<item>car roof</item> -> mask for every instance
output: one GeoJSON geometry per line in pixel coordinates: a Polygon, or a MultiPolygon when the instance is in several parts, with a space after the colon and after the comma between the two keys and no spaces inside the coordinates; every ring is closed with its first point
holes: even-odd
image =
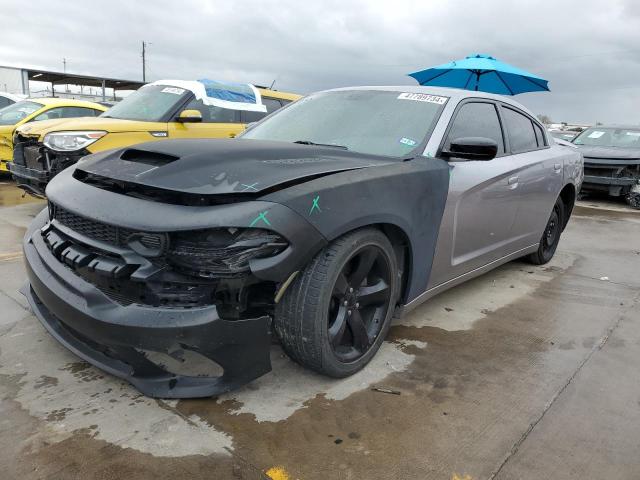
{"type": "Polygon", "coordinates": [[[534,114],[523,105],[509,97],[485,92],[443,87],[418,86],[399,85],[401,86],[367,86],[349,87],[333,89],[328,91],[368,90],[390,91],[427,94],[448,97],[457,103],[461,100],[468,98],[480,98],[503,102],[513,106],[529,114],[531,117],[536,118],[534,114]]]}
{"type": "Polygon", "coordinates": [[[104,111],[108,108],[97,103],[83,100],[69,99],[64,98],[42,97],[38,97],[36,98],[29,98],[24,100],[35,102],[45,106],[71,106],[84,107],[96,109],[104,111]]]}

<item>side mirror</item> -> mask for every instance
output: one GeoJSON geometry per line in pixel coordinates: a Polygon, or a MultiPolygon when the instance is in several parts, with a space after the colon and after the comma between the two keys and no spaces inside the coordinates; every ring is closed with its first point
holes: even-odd
{"type": "Polygon", "coordinates": [[[182,123],[195,123],[202,122],[202,115],[200,111],[192,109],[182,110],[176,120],[182,123]]]}
{"type": "Polygon", "coordinates": [[[498,150],[498,145],[494,140],[482,137],[465,137],[459,138],[452,141],[448,150],[442,152],[443,155],[450,158],[460,158],[470,160],[487,161],[496,157],[498,150]]]}

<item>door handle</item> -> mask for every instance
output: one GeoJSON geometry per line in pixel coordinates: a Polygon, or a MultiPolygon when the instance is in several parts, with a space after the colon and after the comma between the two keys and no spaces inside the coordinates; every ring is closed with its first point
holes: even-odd
{"type": "Polygon", "coordinates": [[[562,164],[558,163],[554,164],[554,170],[557,174],[558,173],[562,170],[562,164]]]}
{"type": "Polygon", "coordinates": [[[518,187],[519,177],[517,176],[513,176],[508,179],[508,184],[512,190],[518,187]]]}

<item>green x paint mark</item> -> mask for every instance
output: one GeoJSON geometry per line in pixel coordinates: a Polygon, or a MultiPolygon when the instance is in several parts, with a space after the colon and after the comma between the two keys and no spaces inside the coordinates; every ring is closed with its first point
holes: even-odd
{"type": "Polygon", "coordinates": [[[266,225],[271,226],[270,222],[269,221],[265,215],[269,212],[267,211],[263,211],[265,212],[260,212],[256,218],[250,223],[249,227],[252,227],[260,221],[262,220],[266,225]]]}
{"type": "Polygon", "coordinates": [[[319,206],[319,201],[320,197],[318,194],[313,200],[313,201],[309,214],[310,216],[316,209],[320,214],[321,212],[321,210],[319,206]]]}
{"type": "Polygon", "coordinates": [[[245,184],[241,184],[242,187],[246,187],[241,191],[253,190],[251,191],[258,191],[258,190],[255,186],[259,183],[257,182],[250,185],[245,184]]]}

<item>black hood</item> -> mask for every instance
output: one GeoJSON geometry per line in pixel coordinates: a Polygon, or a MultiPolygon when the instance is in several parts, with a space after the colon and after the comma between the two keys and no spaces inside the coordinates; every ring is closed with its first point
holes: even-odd
{"type": "Polygon", "coordinates": [[[190,139],[186,140],[169,140],[147,143],[93,155],[77,164],[77,170],[100,177],[156,188],[200,195],[239,193],[258,193],[283,184],[291,184],[332,173],[392,163],[393,160],[374,158],[336,148],[268,141],[233,139],[190,139]]]}
{"type": "Polygon", "coordinates": [[[636,160],[640,159],[640,148],[637,149],[633,148],[602,147],[598,146],[576,145],[579,149],[579,150],[585,158],[621,160],[636,160]]]}

